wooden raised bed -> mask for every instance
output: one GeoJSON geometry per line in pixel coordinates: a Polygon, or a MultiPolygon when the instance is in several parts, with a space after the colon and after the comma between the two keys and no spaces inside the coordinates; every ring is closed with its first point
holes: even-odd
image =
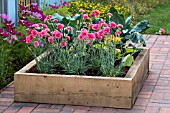
{"type": "Polygon", "coordinates": [[[24,102],[50,103],[51,104],[68,104],[75,105],[96,106],[107,107],[122,108],[126,108],[131,109],[136,99],[149,70],[149,48],[143,48],[143,51],[139,53],[135,61],[124,78],[114,77],[85,76],[71,75],[49,74],[25,73],[37,64],[34,60],[17,72],[15,73],[14,78],[15,101],[24,102]]]}

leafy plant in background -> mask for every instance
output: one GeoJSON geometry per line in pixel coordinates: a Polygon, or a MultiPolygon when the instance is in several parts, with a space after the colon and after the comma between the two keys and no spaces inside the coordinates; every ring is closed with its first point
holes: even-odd
{"type": "Polygon", "coordinates": [[[51,15],[55,13],[59,13],[59,14],[64,16],[69,13],[68,8],[69,10],[70,4],[71,3],[65,2],[60,1],[60,5],[57,5],[57,2],[53,3],[55,4],[49,4],[48,6],[44,7],[43,11],[45,15],[51,15]]]}
{"type": "Polygon", "coordinates": [[[11,81],[13,80],[13,76],[14,72],[18,70],[30,61],[31,59],[26,58],[28,57],[32,58],[32,57],[29,50],[28,51],[27,45],[24,44],[26,43],[20,43],[25,41],[25,34],[27,34],[23,27],[21,26],[16,28],[12,22],[5,13],[0,15],[3,19],[3,21],[4,22],[0,23],[0,63],[1,61],[0,66],[1,70],[0,71],[0,89],[4,87],[6,85],[11,81]]]}
{"type": "Polygon", "coordinates": [[[80,9],[84,9],[85,11],[85,13],[90,14],[91,11],[94,10],[99,10],[100,12],[100,18],[104,18],[105,19],[109,10],[111,6],[115,6],[114,7],[119,13],[124,15],[124,16],[128,14],[129,14],[129,10],[121,4],[114,4],[109,1],[107,2],[101,1],[101,0],[97,2],[98,1],[94,1],[82,0],[83,1],[77,0],[79,1],[74,1],[70,2],[70,6],[71,6],[69,9],[69,10],[72,14],[76,14],[80,9]]]}
{"type": "Polygon", "coordinates": [[[25,27],[29,27],[33,24],[36,23],[43,22],[46,17],[42,10],[39,9],[36,3],[32,3],[32,4],[29,5],[31,6],[24,6],[19,4],[19,21],[20,25],[27,26],[25,27]]]}
{"type": "Polygon", "coordinates": [[[117,76],[121,76],[126,72],[122,72],[122,68],[127,66],[131,66],[134,60],[133,54],[140,51],[139,46],[145,46],[145,41],[140,33],[148,28],[148,22],[146,21],[139,22],[136,26],[132,27],[130,26],[132,17],[131,16],[125,19],[123,15],[119,14],[117,10],[112,6],[109,11],[106,18],[106,22],[99,16],[101,11],[93,10],[89,15],[85,13],[85,10],[79,9],[80,14],[76,14],[75,16],[66,15],[65,17],[58,14],[48,15],[44,21],[47,25],[41,23],[32,25],[32,28],[29,29],[29,34],[26,38],[26,42],[30,47],[36,61],[38,71],[42,73],[53,73],[76,74],[80,75],[117,76]],[[43,53],[45,47],[50,51],[45,52],[44,57],[39,59],[37,58],[38,54],[43,53]],[[87,23],[88,20],[91,23],[87,23]]]}

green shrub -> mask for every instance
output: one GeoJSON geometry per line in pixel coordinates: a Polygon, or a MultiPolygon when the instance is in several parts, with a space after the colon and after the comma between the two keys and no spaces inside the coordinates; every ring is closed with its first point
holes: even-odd
{"type": "MultiPolygon", "coordinates": [[[[0,68],[0,89],[1,89],[13,80],[13,77],[14,73],[20,69],[33,59],[33,58],[28,47],[25,43],[21,43],[20,40],[20,39],[25,37],[19,36],[18,35],[18,40],[13,42],[12,44],[7,43],[9,42],[3,41],[3,37],[0,36],[0,68]]],[[[20,26],[18,26],[16,30],[23,33],[23,34],[27,34],[26,29],[26,27],[20,26]]],[[[1,24],[0,27],[2,27],[1,24]]]]}
{"type": "Polygon", "coordinates": [[[61,15],[66,16],[64,15],[69,14],[71,13],[67,10],[70,9],[66,6],[63,6],[58,9],[53,9],[49,7],[45,8],[43,11],[45,15],[51,15],[55,13],[59,13],[61,15]]]}

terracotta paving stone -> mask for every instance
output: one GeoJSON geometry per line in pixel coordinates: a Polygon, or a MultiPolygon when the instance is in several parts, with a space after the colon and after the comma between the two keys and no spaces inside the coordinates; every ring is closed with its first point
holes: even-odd
{"type": "Polygon", "coordinates": [[[170,70],[163,70],[162,69],[161,74],[166,75],[170,75],[170,70]]]}
{"type": "Polygon", "coordinates": [[[89,111],[87,110],[76,110],[72,113],[87,113],[89,111]]]}
{"type": "Polygon", "coordinates": [[[4,111],[4,113],[14,113],[18,112],[21,108],[22,107],[14,107],[10,106],[7,110],[4,111]]]}
{"type": "Polygon", "coordinates": [[[14,91],[2,91],[1,94],[14,94],[14,91]]]}
{"type": "Polygon", "coordinates": [[[63,110],[72,111],[72,113],[75,109],[74,106],[69,105],[65,105],[62,109],[63,110]]]}
{"type": "Polygon", "coordinates": [[[91,111],[95,111],[100,112],[104,111],[104,108],[102,107],[90,107],[89,111],[90,110],[91,111]]]}
{"type": "Polygon", "coordinates": [[[60,109],[61,109],[65,106],[63,105],[53,105],[49,108],[60,109]]]}
{"type": "Polygon", "coordinates": [[[151,99],[163,99],[164,98],[164,94],[166,93],[163,93],[153,92],[151,96],[151,99]]]}
{"type": "Polygon", "coordinates": [[[118,113],[144,113],[144,110],[129,110],[119,109],[115,112],[118,113]]]}
{"type": "Polygon", "coordinates": [[[164,99],[170,99],[170,93],[168,92],[167,91],[164,95],[164,99]]]}
{"type": "Polygon", "coordinates": [[[146,111],[145,109],[145,113],[159,113],[160,107],[147,106],[146,111]]]}
{"type": "Polygon", "coordinates": [[[145,95],[147,94],[143,95],[145,94],[140,94],[139,93],[138,98],[146,98],[146,99],[150,98],[151,95],[145,95]]]}
{"type": "Polygon", "coordinates": [[[55,109],[47,108],[36,108],[31,112],[34,113],[59,113],[61,111],[59,109],[55,109]]]}
{"type": "Polygon", "coordinates": [[[153,92],[154,88],[154,86],[143,85],[142,90],[141,88],[141,92],[153,92]]]}
{"type": "Polygon", "coordinates": [[[0,106],[9,106],[14,102],[9,101],[11,102],[5,101],[0,101],[0,106]]]}
{"type": "Polygon", "coordinates": [[[34,103],[24,103],[16,102],[14,103],[10,106],[17,107],[37,107],[38,104],[34,103]]]}
{"type": "Polygon", "coordinates": [[[40,104],[36,107],[39,108],[50,108],[51,106],[51,104],[40,104]]]}
{"type": "Polygon", "coordinates": [[[148,83],[156,83],[160,75],[158,74],[149,74],[149,75],[145,82],[148,83]]]}
{"type": "Polygon", "coordinates": [[[91,107],[83,106],[74,106],[74,109],[85,110],[89,110],[90,108],[91,107]]]}
{"type": "Polygon", "coordinates": [[[170,104],[170,99],[151,99],[150,98],[149,103],[155,103],[166,104],[170,104]]]}
{"type": "Polygon", "coordinates": [[[148,104],[149,100],[150,99],[141,98],[137,98],[136,103],[135,101],[135,105],[142,106],[146,106],[148,104]]]}
{"type": "Polygon", "coordinates": [[[8,108],[8,106],[0,106],[0,110],[4,110],[8,108]]]}
{"type": "Polygon", "coordinates": [[[110,108],[104,108],[102,112],[104,112],[108,113],[106,112],[111,113],[115,113],[116,111],[116,109],[110,108]]]}
{"type": "Polygon", "coordinates": [[[163,64],[155,64],[153,65],[152,65],[151,69],[155,70],[154,69],[156,70],[157,69],[162,69],[163,68],[163,64]]]}
{"type": "Polygon", "coordinates": [[[67,110],[62,109],[62,110],[58,112],[60,113],[73,113],[74,111],[67,110]]]}
{"type": "Polygon", "coordinates": [[[169,82],[168,80],[161,80],[159,79],[157,83],[158,86],[168,86],[169,82]]]}
{"type": "Polygon", "coordinates": [[[170,75],[160,75],[161,78],[167,78],[165,79],[170,78],[170,75]]]}
{"type": "Polygon", "coordinates": [[[162,108],[163,107],[170,108],[170,104],[169,103],[163,104],[165,103],[161,104],[163,103],[148,103],[147,107],[148,106],[161,107],[162,108]]]}
{"type": "MultiPolygon", "coordinates": [[[[160,74],[162,70],[160,69],[151,69],[150,67],[149,71],[149,75],[152,74],[160,74]]],[[[154,65],[159,63],[152,63],[154,65]]],[[[161,66],[161,63],[160,64],[161,66]]]]}
{"type": "Polygon", "coordinates": [[[159,113],[170,113],[170,108],[161,108],[159,113]]]}
{"type": "Polygon", "coordinates": [[[165,60],[164,65],[169,64],[170,64],[170,60],[165,60]]]}
{"type": "Polygon", "coordinates": [[[144,35],[145,39],[147,39],[147,47],[150,47],[150,59],[149,74],[147,79],[146,79],[142,88],[135,103],[135,104],[131,110],[125,109],[117,109],[111,108],[95,107],[81,106],[61,105],[42,104],[34,103],[28,103],[14,102],[14,87],[13,83],[8,86],[2,91],[0,93],[0,113],[32,113],[170,113],[170,34],[169,36],[163,35],[165,36],[155,35],[144,35]]]}
{"type": "Polygon", "coordinates": [[[16,113],[31,113],[33,111],[34,107],[23,107],[16,113]]]}
{"type": "Polygon", "coordinates": [[[132,109],[133,110],[145,110],[146,108],[146,106],[138,105],[134,105],[132,109]]]}

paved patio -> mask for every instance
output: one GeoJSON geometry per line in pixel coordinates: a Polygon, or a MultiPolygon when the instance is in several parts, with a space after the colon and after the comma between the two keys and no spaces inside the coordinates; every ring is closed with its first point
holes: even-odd
{"type": "Polygon", "coordinates": [[[14,88],[13,83],[12,83],[3,90],[0,94],[0,113],[31,113],[29,112],[36,113],[170,113],[170,36],[147,35],[143,36],[148,37],[150,37],[148,41],[147,42],[147,46],[151,48],[150,55],[150,70],[148,78],[146,79],[142,89],[141,90],[134,106],[131,110],[119,109],[110,108],[94,107],[81,106],[61,105],[42,104],[34,103],[22,103],[14,102],[14,88]]]}

